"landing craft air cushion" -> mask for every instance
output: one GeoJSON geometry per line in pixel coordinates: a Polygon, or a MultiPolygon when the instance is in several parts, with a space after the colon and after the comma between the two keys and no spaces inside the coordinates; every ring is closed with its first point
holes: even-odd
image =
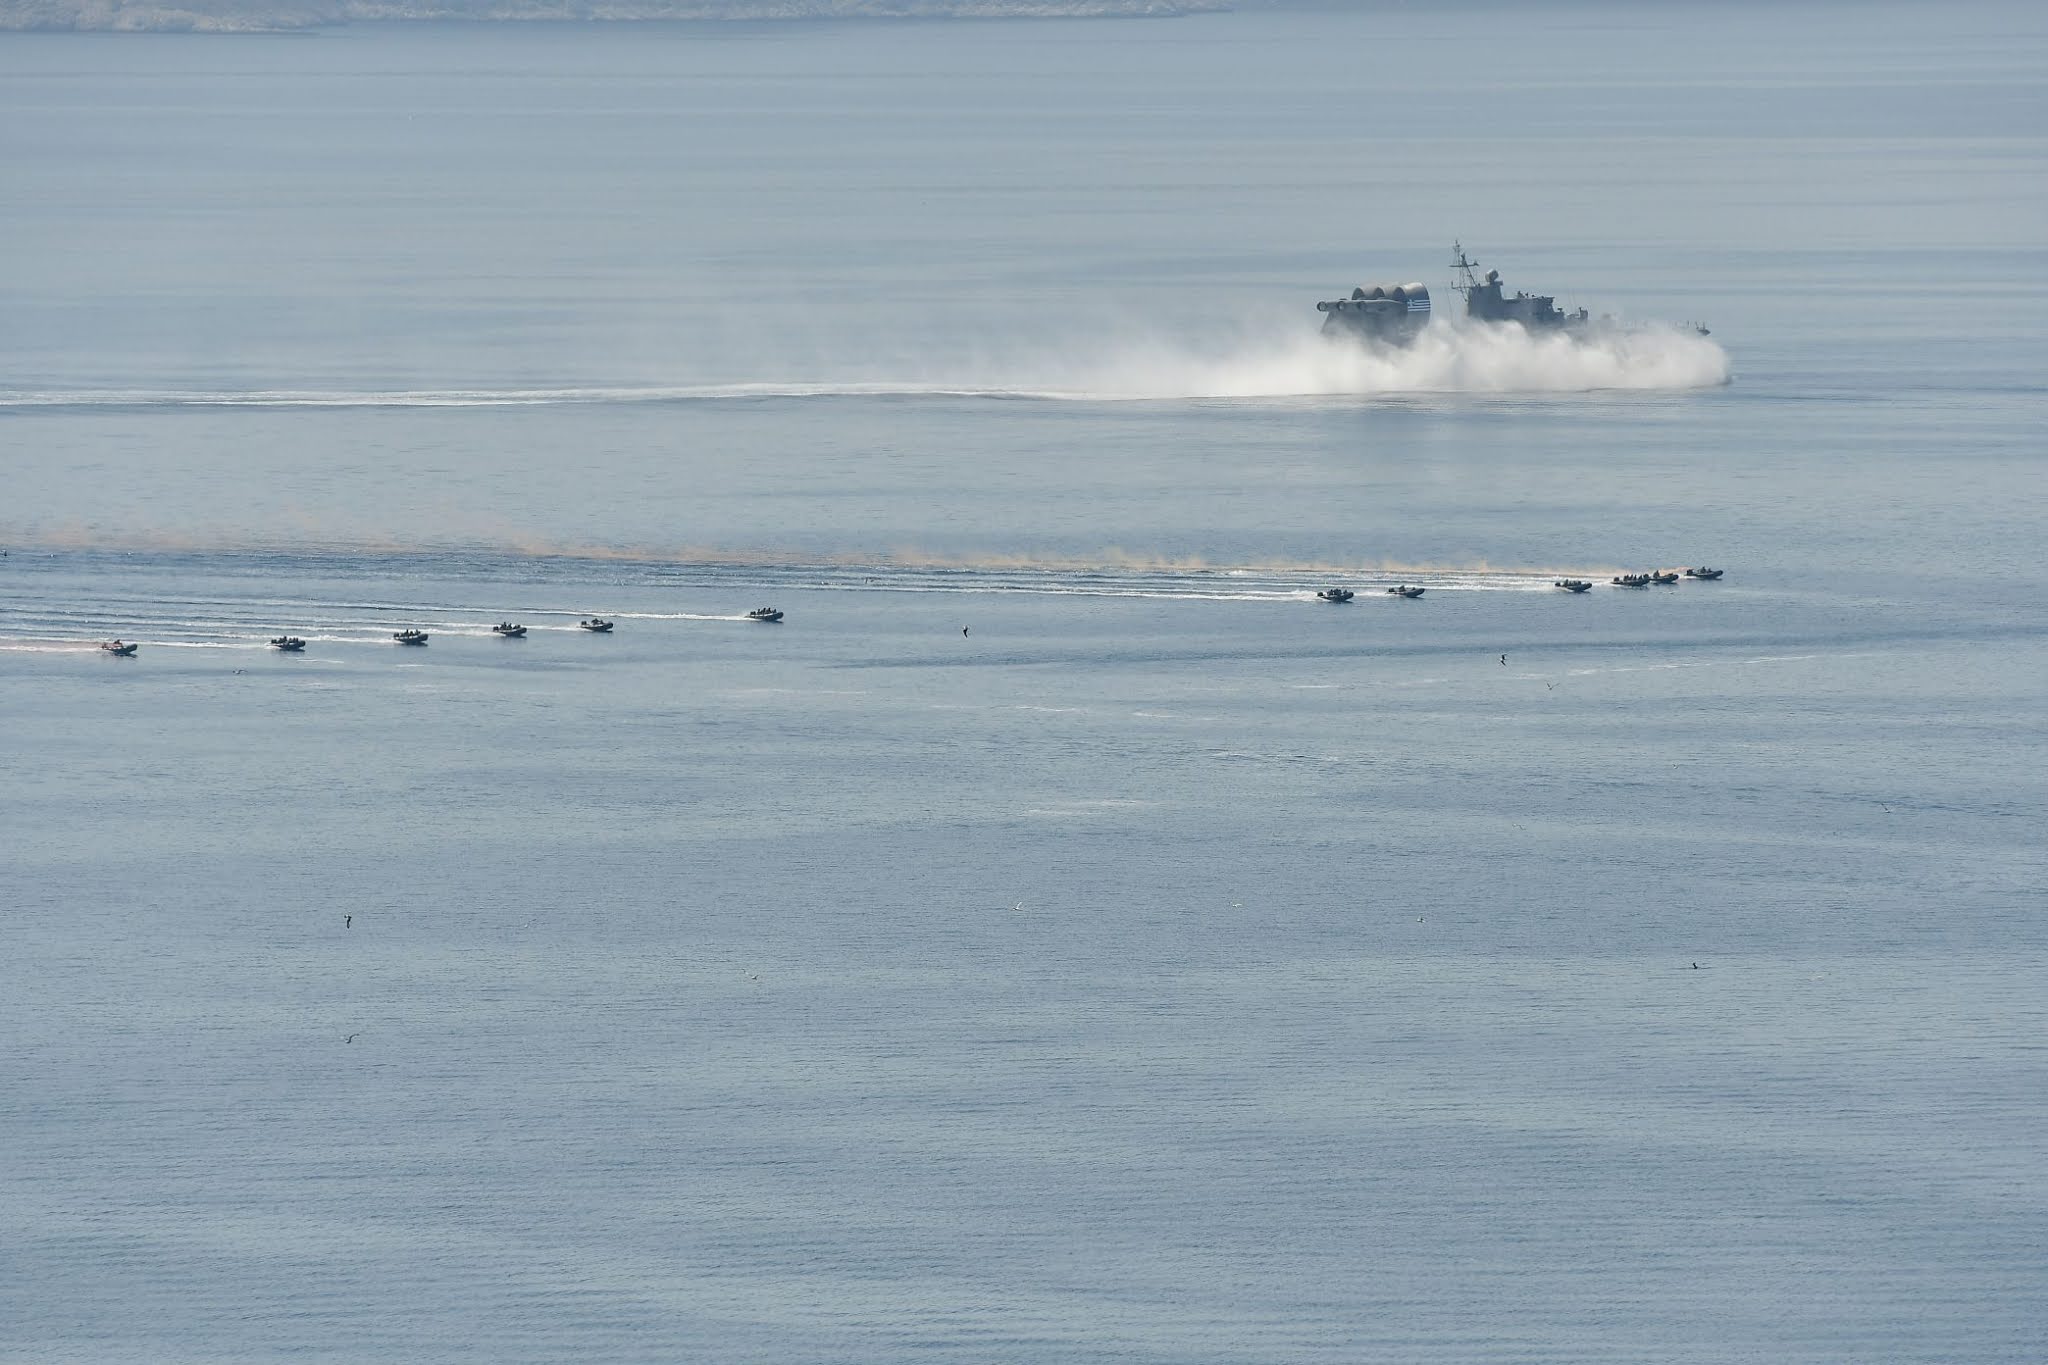
{"type": "MultiPolygon", "coordinates": [[[[1325,316],[1321,334],[1401,347],[1410,345],[1431,320],[1430,296],[1426,284],[1358,285],[1348,298],[1318,302],[1317,307],[1325,316]]],[[[1581,332],[1597,324],[1586,308],[1566,312],[1556,307],[1555,297],[1521,292],[1507,294],[1498,270],[1479,272],[1480,262],[1469,257],[1461,243],[1453,242],[1453,289],[1464,298],[1466,319],[1484,323],[1516,323],[1530,333],[1581,332]]],[[[1688,323],[1685,327],[1703,336],[1710,334],[1702,323],[1688,323]]],[[[1618,325],[1603,316],[1597,325],[1618,325]]]]}

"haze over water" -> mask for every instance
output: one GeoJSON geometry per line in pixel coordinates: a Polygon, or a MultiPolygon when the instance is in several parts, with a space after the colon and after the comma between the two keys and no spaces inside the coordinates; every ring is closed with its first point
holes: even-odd
{"type": "Polygon", "coordinates": [[[2027,1362],[2048,1354],[2043,723],[2048,28],[2033,8],[1564,6],[1226,14],[1168,22],[349,28],[291,40],[28,35],[0,43],[0,727],[0,1359],[2027,1362]],[[1584,346],[1452,326],[1451,239],[1522,287],[1628,324],[1584,346]],[[1323,344],[1313,303],[1365,282],[1428,282],[1439,322],[1410,354],[1380,358],[1323,344]],[[1623,570],[1709,562],[1725,581],[1608,588],[1623,570]]]}

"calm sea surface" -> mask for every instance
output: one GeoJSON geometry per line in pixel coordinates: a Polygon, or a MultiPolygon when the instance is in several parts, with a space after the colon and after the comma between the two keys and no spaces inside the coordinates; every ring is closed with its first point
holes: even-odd
{"type": "Polygon", "coordinates": [[[2048,1357],[2048,455],[2048,19],[2023,5],[1718,7],[1561,5],[1234,14],[1163,22],[335,29],[309,38],[10,36],[0,45],[0,1353],[20,1361],[2037,1361],[2048,1357]],[[1519,286],[1623,320],[1583,345],[1451,326],[1453,238],[1519,286]],[[1314,301],[1395,279],[1429,283],[1439,322],[1411,353],[1383,358],[1322,344],[1314,301]],[[1726,580],[1624,591],[1619,571],[1705,562],[1726,580]]]}

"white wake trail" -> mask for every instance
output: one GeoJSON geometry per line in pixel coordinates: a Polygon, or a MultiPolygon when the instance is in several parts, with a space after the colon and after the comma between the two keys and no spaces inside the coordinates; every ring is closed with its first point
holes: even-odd
{"type": "Polygon", "coordinates": [[[897,362],[902,373],[708,383],[398,390],[255,389],[243,391],[109,390],[0,390],[0,410],[81,407],[345,408],[504,407],[767,400],[925,399],[1101,402],[1584,393],[1602,391],[1681,391],[1725,385],[1731,376],[1729,357],[1719,345],[1694,331],[1666,326],[1596,326],[1585,331],[1532,334],[1513,324],[1450,324],[1438,322],[1404,348],[1379,347],[1290,328],[1237,339],[1220,349],[1160,335],[1129,334],[937,362],[897,362]]]}

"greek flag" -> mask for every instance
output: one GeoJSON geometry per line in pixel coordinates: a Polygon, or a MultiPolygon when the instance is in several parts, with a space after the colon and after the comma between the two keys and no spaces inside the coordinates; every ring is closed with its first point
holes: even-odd
{"type": "Polygon", "coordinates": [[[1426,313],[1430,311],[1430,304],[1427,297],[1408,300],[1407,311],[1411,313],[1421,312],[1426,313]]]}

